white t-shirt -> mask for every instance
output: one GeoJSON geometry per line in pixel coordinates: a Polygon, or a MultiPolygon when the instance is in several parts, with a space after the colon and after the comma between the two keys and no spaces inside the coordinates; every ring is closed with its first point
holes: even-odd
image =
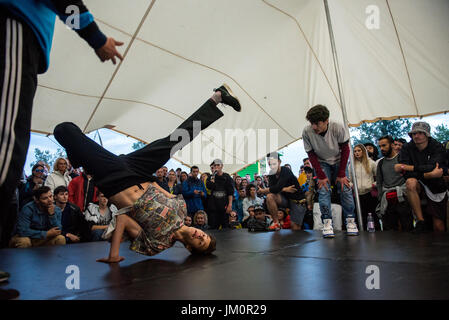
{"type": "Polygon", "coordinates": [[[315,133],[311,125],[306,126],[303,131],[302,135],[305,151],[309,152],[313,150],[318,157],[318,161],[334,165],[340,161],[340,148],[339,144],[349,141],[350,136],[348,130],[340,123],[329,121],[328,129],[324,136],[315,133]]]}

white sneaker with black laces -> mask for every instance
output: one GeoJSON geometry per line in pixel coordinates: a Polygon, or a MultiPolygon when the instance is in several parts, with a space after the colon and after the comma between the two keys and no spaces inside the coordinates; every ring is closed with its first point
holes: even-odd
{"type": "Polygon", "coordinates": [[[349,235],[354,236],[358,236],[359,234],[359,232],[354,218],[347,218],[346,221],[346,234],[349,235]]]}
{"type": "Polygon", "coordinates": [[[324,238],[333,238],[334,236],[333,228],[332,223],[332,219],[323,219],[323,225],[322,234],[324,238]]]}

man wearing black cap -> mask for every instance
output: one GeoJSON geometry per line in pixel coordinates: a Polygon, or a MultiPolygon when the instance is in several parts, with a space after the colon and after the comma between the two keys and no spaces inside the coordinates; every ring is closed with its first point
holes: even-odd
{"type": "Polygon", "coordinates": [[[413,124],[412,129],[408,134],[413,140],[403,146],[400,153],[398,162],[395,166],[395,170],[402,173],[406,179],[407,195],[408,200],[416,216],[417,220],[414,232],[419,233],[425,232],[426,230],[420,196],[426,198],[427,202],[426,209],[426,213],[432,216],[434,232],[444,232],[447,213],[447,200],[448,202],[447,187],[442,176],[448,174],[447,162],[445,156],[445,151],[442,145],[430,136],[430,125],[422,121],[418,121],[413,124]]]}
{"type": "Polygon", "coordinates": [[[223,162],[219,159],[215,159],[210,165],[213,173],[207,180],[206,185],[207,189],[211,190],[211,196],[209,197],[208,210],[209,225],[211,229],[227,228],[229,224],[228,216],[232,210],[232,203],[234,191],[233,181],[229,174],[223,172],[223,162]]]}

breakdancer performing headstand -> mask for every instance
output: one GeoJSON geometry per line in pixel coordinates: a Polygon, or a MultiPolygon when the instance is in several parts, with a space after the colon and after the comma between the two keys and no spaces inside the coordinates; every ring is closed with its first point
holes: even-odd
{"type": "Polygon", "coordinates": [[[96,260],[107,263],[119,262],[125,259],[119,256],[119,249],[124,231],[132,238],[130,249],[136,252],[147,255],[154,255],[174,245],[175,241],[180,241],[192,253],[208,254],[215,250],[216,242],[215,238],[198,229],[184,225],[184,217],[186,213],[186,205],[181,195],[175,196],[167,192],[156,183],[153,173],[167,162],[173,153],[177,151],[194,139],[193,121],[201,121],[201,131],[224,115],[217,107],[218,102],[231,106],[237,111],[241,110],[240,103],[226,84],[214,90],[214,94],[192,115],[179,126],[177,130],[182,129],[189,133],[189,141],[179,143],[179,140],[171,141],[171,135],[153,142],[141,149],[126,155],[117,156],[106,150],[83,134],[79,127],[72,123],[66,122],[57,125],[54,130],[54,135],[58,142],[65,148],[69,159],[74,167],[82,167],[92,174],[97,187],[123,214],[117,215],[111,242],[109,257],[96,260]]]}

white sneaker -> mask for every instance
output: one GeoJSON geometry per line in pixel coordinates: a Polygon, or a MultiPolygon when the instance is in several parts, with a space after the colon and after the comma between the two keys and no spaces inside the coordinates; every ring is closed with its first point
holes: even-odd
{"type": "Polygon", "coordinates": [[[334,236],[334,234],[332,224],[332,219],[324,219],[323,221],[323,225],[322,234],[324,238],[333,238],[334,236]]]}
{"type": "Polygon", "coordinates": [[[359,234],[359,232],[354,218],[347,218],[346,221],[346,233],[347,235],[358,236],[359,234]]]}

